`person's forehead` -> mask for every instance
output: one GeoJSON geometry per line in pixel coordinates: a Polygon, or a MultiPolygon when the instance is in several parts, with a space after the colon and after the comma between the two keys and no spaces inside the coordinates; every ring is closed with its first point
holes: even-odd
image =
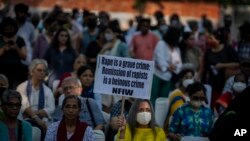
{"type": "Polygon", "coordinates": [[[145,102],[141,102],[139,105],[139,108],[150,108],[150,104],[149,106],[148,102],[144,101],[145,102]]]}
{"type": "Polygon", "coordinates": [[[77,105],[77,100],[72,98],[71,98],[66,101],[66,105],[70,105],[68,104],[73,105],[77,105]]]}
{"type": "Polygon", "coordinates": [[[16,97],[10,97],[8,101],[6,102],[9,103],[21,103],[21,101],[16,97]]]}

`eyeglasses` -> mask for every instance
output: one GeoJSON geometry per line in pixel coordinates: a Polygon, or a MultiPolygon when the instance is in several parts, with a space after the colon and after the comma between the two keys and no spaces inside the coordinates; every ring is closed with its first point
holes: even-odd
{"type": "Polygon", "coordinates": [[[67,86],[63,87],[63,89],[64,91],[71,90],[78,88],[78,86],[67,86]]]}
{"type": "Polygon", "coordinates": [[[204,101],[206,98],[203,96],[192,96],[192,99],[198,101],[204,101]]]}
{"type": "Polygon", "coordinates": [[[6,106],[11,109],[15,109],[16,110],[21,108],[21,104],[19,103],[14,104],[16,103],[5,103],[6,106]]]}

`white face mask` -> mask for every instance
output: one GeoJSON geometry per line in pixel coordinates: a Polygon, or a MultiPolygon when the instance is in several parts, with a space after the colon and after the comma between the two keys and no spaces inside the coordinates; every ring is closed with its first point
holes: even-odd
{"type": "Polygon", "coordinates": [[[245,83],[241,82],[235,82],[233,85],[233,90],[238,93],[242,92],[246,87],[247,87],[245,83]]]}
{"type": "Polygon", "coordinates": [[[105,33],[104,35],[106,40],[109,41],[111,41],[113,38],[113,34],[109,33],[105,33]]]}
{"type": "Polygon", "coordinates": [[[187,86],[194,83],[194,80],[192,79],[187,79],[183,80],[182,84],[185,88],[189,87],[187,86]]]}
{"type": "Polygon", "coordinates": [[[202,101],[191,100],[191,102],[190,102],[192,106],[194,106],[196,108],[201,107],[199,106],[203,105],[202,101]]]}
{"type": "Polygon", "coordinates": [[[151,113],[149,112],[139,112],[141,113],[137,113],[136,119],[138,123],[142,125],[146,125],[149,124],[150,120],[151,122],[151,113]]]}

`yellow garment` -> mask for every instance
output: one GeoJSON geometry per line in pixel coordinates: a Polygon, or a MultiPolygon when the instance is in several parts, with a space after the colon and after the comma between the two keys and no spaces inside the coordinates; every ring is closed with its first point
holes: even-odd
{"type": "Polygon", "coordinates": [[[116,141],[166,141],[166,136],[162,128],[158,127],[156,127],[156,136],[154,140],[154,136],[153,131],[151,128],[136,128],[136,133],[133,139],[132,140],[130,129],[128,125],[128,124],[126,125],[125,138],[123,139],[119,139],[120,135],[120,132],[118,132],[116,137],[116,141]]]}
{"type": "Polygon", "coordinates": [[[175,110],[185,103],[186,102],[182,100],[185,99],[185,95],[184,94],[181,90],[177,89],[173,91],[171,95],[170,93],[169,103],[170,103],[169,111],[166,119],[165,122],[164,131],[165,129],[166,133],[168,133],[168,129],[170,117],[172,116],[175,110]],[[174,101],[175,98],[178,98],[178,100],[174,101]]]}

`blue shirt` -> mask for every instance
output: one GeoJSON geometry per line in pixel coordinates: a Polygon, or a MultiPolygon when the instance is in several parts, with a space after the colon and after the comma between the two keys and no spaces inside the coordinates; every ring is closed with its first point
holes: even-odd
{"type": "Polygon", "coordinates": [[[211,132],[213,125],[213,113],[211,109],[207,107],[203,106],[202,106],[195,112],[192,107],[188,102],[177,109],[174,113],[171,120],[169,128],[169,132],[173,133],[177,133],[182,135],[183,136],[209,136],[207,135],[211,132]]]}

